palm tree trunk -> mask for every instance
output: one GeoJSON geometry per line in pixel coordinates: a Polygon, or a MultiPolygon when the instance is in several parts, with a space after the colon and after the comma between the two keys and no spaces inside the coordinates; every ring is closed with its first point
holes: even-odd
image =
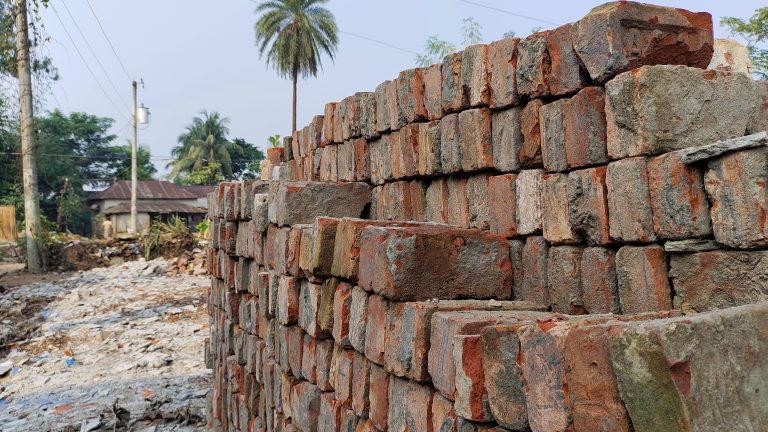
{"type": "Polygon", "coordinates": [[[297,115],[297,75],[298,75],[295,71],[292,75],[293,83],[293,89],[292,112],[292,128],[291,132],[293,134],[297,129],[296,121],[297,115]]]}

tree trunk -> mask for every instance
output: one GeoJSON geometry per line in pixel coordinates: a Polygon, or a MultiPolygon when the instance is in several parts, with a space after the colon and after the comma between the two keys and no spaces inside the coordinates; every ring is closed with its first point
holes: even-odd
{"type": "Polygon", "coordinates": [[[41,237],[40,215],[36,155],[36,147],[34,141],[34,127],[32,85],[30,59],[30,43],[28,31],[28,23],[27,0],[16,0],[16,31],[17,65],[20,100],[20,128],[25,214],[25,233],[27,249],[27,267],[30,272],[38,273],[43,271],[45,267],[45,252],[41,237]]]}
{"type": "Polygon", "coordinates": [[[297,89],[297,73],[294,72],[292,77],[293,81],[293,89],[292,112],[292,128],[291,132],[293,134],[297,129],[297,89]]]}

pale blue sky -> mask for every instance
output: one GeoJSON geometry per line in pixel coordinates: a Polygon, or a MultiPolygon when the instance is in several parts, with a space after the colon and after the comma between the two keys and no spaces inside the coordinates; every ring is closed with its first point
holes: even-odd
{"type": "MultiPolygon", "coordinates": [[[[277,133],[284,135],[290,132],[291,94],[290,82],[280,78],[260,60],[254,44],[253,27],[256,3],[251,0],[89,0],[131,77],[144,79],[146,87],[139,92],[139,99],[152,111],[152,124],[140,132],[140,143],[148,145],[155,157],[168,156],[179,135],[200,110],[217,111],[231,119],[232,137],[242,137],[265,148],[267,136],[277,133]]],[[[457,0],[398,0],[378,1],[332,0],[326,5],[335,15],[342,34],[335,64],[324,58],[324,68],[319,77],[299,82],[298,124],[303,127],[315,114],[322,114],[325,102],[338,100],[357,91],[372,91],[378,83],[397,76],[397,72],[415,66],[414,54],[355,37],[351,33],[379,40],[412,52],[420,52],[426,38],[433,34],[460,44],[462,17],[474,17],[483,27],[483,39],[487,42],[499,39],[510,30],[523,37],[534,27],[552,28],[556,26],[491,10],[457,0]]],[[[122,144],[130,135],[130,82],[103,36],[85,0],[51,0],[54,7],[43,12],[43,19],[51,41],[46,48],[59,69],[62,79],[55,85],[46,107],[111,117],[116,120],[114,130],[122,144]],[[88,64],[116,107],[103,95],[63,28],[68,30],[88,64]],[[116,92],[82,38],[69,13],[77,23],[120,94],[116,92]]],[[[602,1],[527,1],[473,0],[478,3],[559,24],[576,21],[602,1]]],[[[713,13],[716,37],[727,37],[726,31],[717,24],[721,16],[748,17],[765,2],[751,0],[734,2],[681,0],[655,3],[713,13]]],[[[163,174],[166,160],[153,160],[163,174]]]]}

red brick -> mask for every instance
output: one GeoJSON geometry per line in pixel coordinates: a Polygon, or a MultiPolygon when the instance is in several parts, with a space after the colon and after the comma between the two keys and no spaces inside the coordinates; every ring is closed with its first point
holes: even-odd
{"type": "Polygon", "coordinates": [[[442,172],[441,160],[440,127],[440,122],[436,121],[426,123],[420,123],[418,126],[419,130],[418,143],[418,175],[430,175],[442,172]]]}
{"type": "Polygon", "coordinates": [[[490,74],[490,106],[495,109],[517,104],[519,98],[517,91],[515,72],[517,59],[516,54],[516,48],[520,38],[505,38],[488,45],[488,58],[490,74]]]}
{"type": "Polygon", "coordinates": [[[493,203],[490,206],[490,231],[495,234],[507,237],[513,237],[517,235],[516,216],[516,191],[515,187],[517,176],[516,174],[505,174],[498,176],[493,176],[489,178],[488,189],[488,203],[493,203]]]}
{"type": "Polygon", "coordinates": [[[443,116],[442,107],[442,64],[435,64],[421,70],[424,83],[424,106],[429,120],[438,120],[443,116]]]}
{"type": "Polygon", "coordinates": [[[449,174],[460,172],[462,169],[462,158],[460,140],[459,114],[448,114],[440,120],[440,152],[442,173],[449,174]]]}
{"type": "Polygon", "coordinates": [[[461,161],[461,167],[463,171],[470,172],[493,167],[493,153],[491,135],[491,115],[488,109],[481,108],[463,111],[459,114],[459,138],[461,161]]]}
{"type": "Polygon", "coordinates": [[[574,231],[585,239],[589,245],[605,245],[611,243],[609,228],[606,182],[606,167],[598,167],[574,171],[568,173],[568,190],[569,216],[570,223],[574,231]]]}
{"type": "Polygon", "coordinates": [[[425,220],[427,221],[439,223],[446,223],[448,218],[448,187],[446,179],[442,177],[440,178],[432,179],[427,189],[426,197],[425,220]]]}
{"type": "Polygon", "coordinates": [[[582,240],[579,235],[575,233],[570,223],[569,216],[569,208],[567,188],[568,181],[567,174],[549,174],[543,176],[542,180],[543,184],[542,193],[542,212],[543,234],[544,238],[551,244],[571,244],[578,243],[582,240]]]}
{"type": "Polygon", "coordinates": [[[388,430],[399,431],[424,432],[431,432],[432,422],[430,413],[434,391],[431,387],[405,380],[392,376],[389,383],[388,410],[388,430]]]}
{"type": "Polygon", "coordinates": [[[521,167],[530,168],[542,167],[542,132],[540,122],[540,111],[543,104],[540,100],[536,99],[529,102],[520,112],[520,127],[523,138],[523,142],[522,147],[519,151],[518,158],[521,167]]]}
{"type": "Polygon", "coordinates": [[[332,383],[330,379],[330,371],[332,362],[332,358],[334,346],[333,341],[329,339],[317,340],[315,349],[316,353],[316,366],[317,386],[323,391],[333,391],[332,383]]]}
{"type": "Polygon", "coordinates": [[[379,365],[383,364],[384,358],[386,335],[386,319],[389,303],[384,297],[377,295],[373,295],[369,297],[368,306],[368,314],[366,326],[365,347],[365,355],[371,361],[379,365]]]}
{"type": "Polygon", "coordinates": [[[569,169],[599,164],[608,162],[606,142],[605,95],[603,88],[598,87],[587,87],[578,92],[575,96],[565,101],[563,108],[563,125],[567,160],[569,169]]]}
{"type": "Polygon", "coordinates": [[[711,226],[708,201],[704,191],[704,178],[703,171],[697,167],[686,165],[680,161],[681,152],[672,152],[649,160],[647,166],[650,200],[653,213],[654,230],[659,237],[672,240],[708,236],[711,232],[711,226]]]}
{"type": "Polygon", "coordinates": [[[292,375],[298,378],[302,378],[302,363],[304,340],[305,333],[301,329],[300,327],[295,326],[287,327],[287,340],[282,341],[281,343],[287,342],[288,354],[288,361],[292,375]]]}
{"type": "Polygon", "coordinates": [[[573,38],[572,34],[574,31],[572,24],[565,24],[553,30],[546,32],[546,37],[547,50],[549,57],[549,69],[546,78],[546,82],[552,95],[566,95],[577,91],[588,84],[590,80],[588,74],[581,66],[580,60],[573,47],[573,38]]]}
{"type": "Polygon", "coordinates": [[[397,81],[398,85],[397,90],[397,103],[399,111],[399,122],[396,128],[402,128],[405,124],[427,119],[427,111],[424,104],[425,100],[424,91],[423,69],[417,68],[407,70],[400,72],[397,81]]]}
{"type": "Polygon", "coordinates": [[[528,156],[524,153],[523,138],[521,130],[520,113],[520,107],[514,107],[501,111],[496,111],[492,113],[491,121],[492,139],[493,159],[494,167],[499,171],[504,172],[515,171],[519,170],[523,161],[528,162],[528,156]]]}
{"type": "Polygon", "coordinates": [[[463,51],[461,65],[461,80],[462,86],[467,93],[468,102],[470,107],[487,106],[490,101],[490,91],[488,59],[488,45],[477,44],[466,47],[463,51]]]}
{"type": "Polygon", "coordinates": [[[335,355],[335,373],[333,385],[335,393],[335,399],[341,402],[344,407],[350,407],[352,402],[353,369],[353,363],[354,351],[336,348],[335,355]]]}
{"type": "Polygon", "coordinates": [[[620,248],[616,256],[616,265],[619,297],[622,313],[630,314],[635,313],[668,310],[672,308],[671,293],[667,272],[666,256],[663,247],[656,245],[642,247],[638,246],[627,246],[620,248]]]}
{"type": "Polygon", "coordinates": [[[302,370],[301,376],[306,380],[315,385],[317,381],[317,364],[316,341],[313,337],[306,334],[305,333],[303,342],[301,366],[302,370]]]}
{"type": "Polygon", "coordinates": [[[398,134],[392,134],[391,140],[393,155],[393,175],[395,179],[418,176],[419,146],[419,124],[410,124],[403,127],[399,132],[399,141],[393,137],[398,134]],[[395,142],[399,145],[397,154],[395,148],[395,142]],[[394,170],[397,165],[398,171],[394,170]]]}
{"type": "Polygon", "coordinates": [[[370,405],[369,401],[370,377],[371,363],[365,358],[364,354],[355,351],[353,359],[353,371],[352,375],[354,378],[352,386],[352,409],[359,417],[368,418],[370,405]]]}
{"type": "Polygon", "coordinates": [[[653,215],[651,207],[648,178],[646,167],[648,159],[641,157],[635,157],[609,163],[606,175],[606,182],[608,197],[610,234],[613,239],[622,242],[651,242],[657,240],[653,227],[653,215]]]}
{"type": "Polygon", "coordinates": [[[535,170],[525,170],[520,172],[516,178],[515,189],[517,209],[516,212],[516,225],[518,234],[527,235],[541,232],[542,228],[542,218],[541,199],[543,170],[537,169],[535,170]]]}
{"type": "Polygon", "coordinates": [[[322,147],[329,143],[334,142],[334,115],[336,104],[335,102],[331,102],[326,104],[324,110],[323,122],[322,129],[322,147]]]}
{"type": "Polygon", "coordinates": [[[354,181],[370,181],[371,176],[370,154],[367,142],[363,137],[352,141],[354,157],[354,181]]]}
{"type": "Polygon", "coordinates": [[[547,286],[553,312],[572,314],[576,315],[585,313],[584,303],[582,298],[581,267],[583,248],[576,246],[556,246],[549,248],[547,267],[547,286]]]}
{"type": "Polygon", "coordinates": [[[506,242],[501,238],[476,231],[440,226],[425,225],[417,227],[369,227],[364,230],[361,239],[359,283],[361,287],[380,293],[391,299],[401,301],[407,300],[469,298],[492,298],[500,296],[500,290],[511,286],[511,266],[506,242]],[[396,255],[386,251],[399,251],[396,255]]]}
{"type": "Polygon", "coordinates": [[[341,346],[347,348],[351,347],[349,340],[349,317],[351,302],[351,293],[352,285],[346,282],[342,282],[338,284],[334,298],[333,309],[334,314],[333,325],[333,337],[336,343],[341,346]]]}
{"type": "Polygon", "coordinates": [[[312,245],[312,250],[311,259],[308,268],[303,269],[312,274],[322,276],[332,276],[333,253],[335,245],[336,232],[340,219],[321,217],[315,219],[313,227],[314,237],[312,245]]]}
{"type": "Polygon", "coordinates": [[[281,276],[279,280],[279,285],[277,299],[277,314],[279,322],[283,325],[288,325],[296,323],[298,319],[300,292],[300,279],[287,276],[281,276]]]}
{"type": "Polygon", "coordinates": [[[461,75],[462,52],[458,52],[449,55],[444,58],[442,65],[442,109],[444,113],[459,112],[469,106],[468,95],[462,84],[461,75]]]}
{"type": "Polygon", "coordinates": [[[584,306],[589,314],[606,313],[620,313],[617,279],[615,265],[615,259],[616,251],[600,247],[589,247],[584,249],[581,264],[581,277],[584,306]]]}
{"type": "Polygon", "coordinates": [[[528,422],[525,389],[525,383],[522,376],[520,358],[520,344],[516,331],[520,324],[493,326],[482,330],[482,360],[485,379],[488,405],[494,419],[500,426],[513,430],[528,430],[528,422]]]}
{"type": "Polygon", "coordinates": [[[457,226],[468,228],[470,216],[467,189],[467,178],[463,177],[452,177],[447,178],[446,184],[448,193],[445,207],[446,213],[446,223],[457,226]]]}
{"type": "Polygon", "coordinates": [[[358,275],[359,261],[360,239],[361,232],[368,226],[373,225],[381,226],[386,224],[386,222],[377,222],[365,219],[344,218],[338,223],[333,251],[333,263],[331,269],[331,274],[356,282],[358,275]]]}
{"type": "Polygon", "coordinates": [[[517,47],[517,59],[516,78],[518,91],[521,96],[526,96],[530,98],[538,98],[550,96],[549,87],[546,81],[548,72],[550,67],[550,61],[547,49],[546,32],[538,32],[520,40],[517,47]]]}
{"type": "Polygon", "coordinates": [[[476,335],[467,336],[457,336],[454,340],[453,356],[456,373],[455,379],[456,391],[454,408],[457,414],[466,419],[477,421],[491,421],[493,418],[487,403],[487,396],[483,366],[482,336],[476,335]]]}
{"type": "Polygon", "coordinates": [[[547,262],[549,246],[542,236],[531,236],[526,239],[522,252],[522,260],[523,276],[519,291],[515,293],[515,299],[550,305],[550,299],[547,287],[547,262]]]}
{"type": "Polygon", "coordinates": [[[371,363],[370,368],[369,397],[369,417],[373,424],[377,429],[382,431],[387,430],[389,405],[388,401],[389,389],[389,375],[379,366],[371,363]]]}

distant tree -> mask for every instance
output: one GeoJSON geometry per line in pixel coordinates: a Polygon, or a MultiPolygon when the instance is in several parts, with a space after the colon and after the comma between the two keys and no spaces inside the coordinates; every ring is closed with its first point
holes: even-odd
{"type": "Polygon", "coordinates": [[[261,14],[255,25],[255,36],[260,55],[266,57],[267,65],[271,63],[281,77],[287,77],[292,80],[293,88],[292,133],[296,131],[297,93],[297,78],[315,77],[322,67],[321,54],[326,53],[333,61],[338,43],[338,30],[333,14],[321,5],[329,0],[271,0],[260,3],[255,12],[261,14]]]}
{"type": "Polygon", "coordinates": [[[541,32],[543,29],[544,28],[540,26],[536,26],[532,28],[531,28],[530,32],[531,34],[541,32]]]}
{"type": "Polygon", "coordinates": [[[754,14],[748,20],[732,17],[723,17],[720,21],[720,25],[729,29],[732,35],[737,35],[746,40],[752,66],[752,71],[755,77],[762,79],[768,79],[768,49],[764,48],[768,38],[768,7],[764,7],[756,10],[754,14]]]}
{"type": "Polygon", "coordinates": [[[437,35],[432,35],[426,40],[424,48],[424,53],[416,56],[416,64],[421,67],[426,67],[442,61],[444,57],[456,51],[456,47],[448,41],[439,39],[437,35]]]}
{"type": "Polygon", "coordinates": [[[214,185],[224,180],[224,178],[221,174],[221,166],[218,162],[213,162],[184,174],[179,175],[174,178],[175,182],[182,185],[214,185]]]}
{"type": "Polygon", "coordinates": [[[264,153],[253,144],[248,142],[242,138],[233,138],[233,143],[241,148],[243,154],[238,158],[234,159],[232,163],[233,169],[233,178],[243,180],[258,178],[260,171],[260,163],[265,157],[264,153]]]}
{"type": "Polygon", "coordinates": [[[471,45],[477,44],[482,42],[482,26],[472,17],[464,17],[463,20],[462,30],[463,38],[463,44],[465,47],[471,45]]]}
{"type": "Polygon", "coordinates": [[[511,31],[508,31],[503,34],[503,38],[513,38],[517,35],[516,34],[515,32],[510,30],[511,31]]]}
{"type": "Polygon", "coordinates": [[[167,165],[172,169],[170,175],[172,179],[180,175],[189,174],[205,167],[211,167],[215,165],[223,178],[233,178],[233,159],[243,156],[241,147],[228,140],[229,131],[228,127],[229,119],[222,116],[216,112],[202,111],[200,116],[194,117],[192,122],[178,138],[178,145],[172,149],[172,155],[175,159],[167,165]]]}
{"type": "MultiPolygon", "coordinates": [[[[130,180],[131,176],[131,143],[129,142],[123,146],[116,146],[110,147],[110,151],[114,155],[114,159],[110,160],[111,169],[115,172],[113,175],[115,180],[130,180]]],[[[158,171],[151,161],[151,154],[149,148],[139,145],[137,151],[137,174],[138,180],[153,180],[158,171]]]]}

